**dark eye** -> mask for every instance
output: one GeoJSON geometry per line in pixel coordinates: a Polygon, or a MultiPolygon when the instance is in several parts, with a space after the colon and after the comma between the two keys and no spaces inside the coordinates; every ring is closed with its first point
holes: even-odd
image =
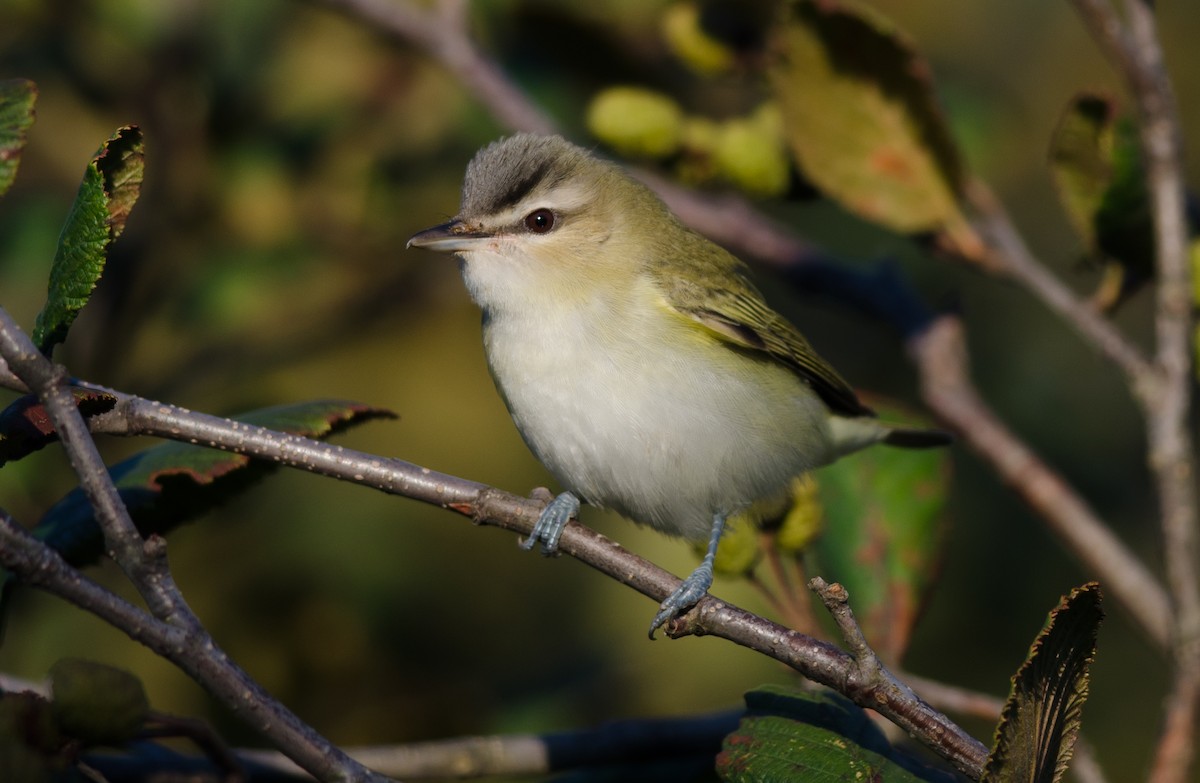
{"type": "Polygon", "coordinates": [[[555,215],[550,209],[544,208],[539,208],[530,213],[525,217],[524,222],[526,227],[530,232],[538,234],[544,234],[550,231],[554,227],[555,221],[555,215]]]}

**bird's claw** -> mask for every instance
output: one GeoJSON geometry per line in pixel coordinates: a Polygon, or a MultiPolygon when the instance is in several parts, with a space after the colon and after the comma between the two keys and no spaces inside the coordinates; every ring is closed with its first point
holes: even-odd
{"type": "Polygon", "coordinates": [[[526,550],[530,550],[540,541],[543,555],[551,555],[555,553],[563,530],[569,521],[577,515],[580,507],[580,500],[570,492],[564,492],[553,498],[542,511],[530,535],[519,545],[526,550]]]}
{"type": "Polygon", "coordinates": [[[671,620],[682,615],[700,601],[707,593],[713,581],[713,571],[702,564],[686,578],[680,585],[660,606],[659,612],[655,615],[649,630],[649,638],[653,640],[657,630],[671,620]]]}

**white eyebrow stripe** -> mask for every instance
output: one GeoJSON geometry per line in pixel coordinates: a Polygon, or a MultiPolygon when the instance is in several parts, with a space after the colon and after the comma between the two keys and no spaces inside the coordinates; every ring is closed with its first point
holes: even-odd
{"type": "Polygon", "coordinates": [[[590,186],[574,183],[568,183],[553,188],[548,191],[538,189],[515,205],[493,216],[492,219],[499,225],[512,225],[520,222],[530,213],[539,208],[547,208],[558,213],[569,213],[578,211],[594,199],[594,189],[590,186]]]}

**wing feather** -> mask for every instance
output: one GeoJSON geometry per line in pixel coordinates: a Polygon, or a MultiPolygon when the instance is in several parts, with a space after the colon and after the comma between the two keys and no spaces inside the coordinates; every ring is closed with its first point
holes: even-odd
{"type": "Polygon", "coordinates": [[[793,325],[769,307],[750,279],[749,270],[741,262],[718,246],[689,231],[688,247],[670,249],[674,253],[686,252],[698,269],[693,279],[685,280],[660,264],[651,265],[650,272],[667,305],[683,315],[694,320],[731,344],[745,350],[766,354],[790,368],[813,389],[834,413],[851,416],[874,416],[873,412],[859,400],[851,387],[812,347],[793,325]]]}

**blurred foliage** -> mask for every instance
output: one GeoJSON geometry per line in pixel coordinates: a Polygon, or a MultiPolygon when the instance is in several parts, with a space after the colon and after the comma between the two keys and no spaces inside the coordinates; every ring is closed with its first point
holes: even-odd
{"type": "MultiPolygon", "coordinates": [[[[95,147],[117,127],[136,123],[146,137],[143,193],[107,263],[104,278],[55,357],[80,378],[217,414],[315,397],[344,396],[396,410],[402,419],[349,433],[342,442],[521,492],[550,479],[523,447],[486,373],[474,310],[450,263],[401,250],[409,234],[455,213],[463,167],[476,148],[504,132],[437,63],[305,0],[157,4],[148,0],[0,0],[0,79],[28,78],[39,86],[38,110],[17,179],[0,204],[0,304],[30,328],[45,292],[57,237],[95,147]]],[[[549,561],[519,553],[511,537],[470,527],[454,514],[290,471],[282,471],[218,512],[171,535],[171,561],[189,601],[226,650],[277,696],[338,743],[396,742],[477,733],[569,727],[621,716],[676,714],[729,706],[762,681],[791,681],[779,667],[747,650],[691,640],[647,644],[641,633],[650,602],[561,558],[549,561]]],[[[1158,558],[1139,421],[1121,378],[1022,292],[933,259],[919,246],[822,199],[804,199],[793,181],[770,212],[851,264],[891,257],[933,303],[953,302],[968,323],[975,378],[989,402],[1147,558],[1158,558]]],[[[992,183],[1040,257],[1084,291],[1095,288],[1099,271],[1076,269],[1081,247],[1056,199],[1043,155],[1064,104],[1082,88],[1115,89],[1112,76],[1067,4],[874,1],[923,55],[967,169],[992,183]]],[[[673,97],[688,118],[681,139],[715,137],[726,122],[753,117],[772,89],[753,72],[755,35],[722,20],[720,3],[702,3],[694,23],[716,42],[738,40],[733,65],[702,76],[679,59],[663,34],[665,1],[488,0],[470,5],[479,40],[583,144],[586,106],[606,86],[634,84],[673,97]]],[[[1087,578],[989,470],[962,448],[955,449],[942,573],[903,663],[908,669],[997,694],[1018,664],[1051,596],[1087,578]]],[[[95,619],[29,590],[15,600],[0,654],[0,670],[38,679],[63,655],[84,655],[135,670],[156,707],[208,717],[233,743],[259,740],[179,672],[95,619]]],[[[1165,675],[1131,624],[1117,613],[1093,670],[1087,732],[1113,780],[1144,770],[1165,675]]],[[[763,271],[767,295],[855,385],[912,401],[915,382],[895,335],[834,304],[790,290],[763,271]]],[[[0,505],[29,525],[74,485],[61,453],[51,447],[0,469],[0,505]]],[[[1200,53],[1190,42],[1200,7],[1180,2],[1158,9],[1179,96],[1200,92],[1200,53]]],[[[690,548],[624,522],[585,512],[585,517],[624,545],[681,574],[694,565],[690,548]]],[[[1138,341],[1150,340],[1149,296],[1134,295],[1116,319],[1138,341]]],[[[772,610],[748,583],[717,577],[716,594],[768,614],[772,610]]],[[[100,446],[113,463],[150,444],[106,439],[100,446]]],[[[1200,103],[1181,101],[1185,129],[1200,127],[1200,103]]],[[[104,566],[97,577],[127,592],[114,568],[104,566]]],[[[967,723],[982,737],[992,726],[967,723]]]]}
{"type": "MultiPolygon", "coordinates": [[[[938,448],[918,451],[881,448],[868,450],[819,471],[820,503],[825,510],[824,530],[811,549],[808,570],[814,574],[834,574],[850,593],[853,611],[869,643],[888,665],[901,660],[932,591],[936,589],[948,524],[946,508],[951,480],[949,452],[938,448]]],[[[889,420],[903,420],[883,408],[882,413],[889,420]]]]}
{"type": "Polygon", "coordinates": [[[1052,139],[1050,163],[1063,207],[1080,237],[1090,261],[1105,266],[1105,275],[1093,299],[1097,307],[1108,311],[1137,291],[1152,276],[1155,245],[1149,195],[1146,188],[1135,126],[1131,117],[1120,115],[1114,100],[1107,96],[1083,93],[1075,97],[1066,108],[1052,139]]]}

